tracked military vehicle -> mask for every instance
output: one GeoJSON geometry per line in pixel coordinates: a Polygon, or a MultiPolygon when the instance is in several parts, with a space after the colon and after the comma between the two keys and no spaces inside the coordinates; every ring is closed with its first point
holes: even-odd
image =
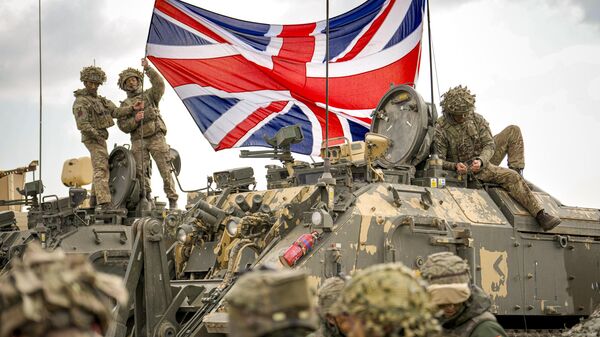
{"type": "MultiPolygon", "coordinates": [[[[21,256],[27,244],[32,241],[39,241],[44,248],[51,250],[61,247],[66,253],[87,254],[95,267],[102,271],[123,276],[130,257],[132,243],[131,226],[135,219],[145,216],[168,222],[177,216],[178,211],[165,210],[165,204],[157,201],[151,205],[140,201],[139,185],[135,172],[135,159],[127,147],[117,146],[112,151],[109,158],[110,176],[110,187],[112,198],[112,210],[97,212],[89,204],[88,191],[80,186],[91,184],[92,178],[91,162],[89,157],[85,157],[67,160],[63,165],[62,181],[69,189],[68,197],[59,197],[55,195],[43,195],[43,183],[37,180],[26,183],[23,190],[18,190],[23,199],[0,201],[0,205],[21,205],[29,207],[27,215],[27,230],[21,230],[15,226],[14,215],[4,220],[5,226],[0,226],[0,271],[13,258],[21,256]]],[[[174,171],[179,162],[177,153],[175,151],[174,171]]]]}
{"type": "Polygon", "coordinates": [[[222,299],[243,271],[263,265],[281,269],[296,268],[307,270],[315,287],[325,278],[380,263],[398,261],[418,270],[430,253],[451,250],[469,261],[474,281],[491,297],[493,312],[505,328],[511,330],[562,329],[589,315],[600,302],[600,210],[565,206],[547,193],[534,187],[535,193],[546,210],[562,218],[562,224],[549,232],[542,232],[528,212],[502,189],[443,169],[440,160],[430,150],[437,112],[411,86],[394,87],[384,95],[373,115],[373,122],[364,142],[332,141],[333,146],[323,150],[324,163],[295,162],[290,153],[290,145],[304,141],[300,129],[288,126],[266,140],[274,149],[267,151],[242,151],[241,157],[278,159],[284,164],[267,166],[267,190],[254,190],[255,180],[251,167],[215,172],[212,178],[217,187],[200,194],[176,222],[178,241],[171,246],[166,242],[170,230],[151,218],[138,219],[133,225],[134,245],[125,278],[131,297],[130,306],[119,308],[118,325],[110,336],[214,336],[227,332],[227,315],[222,299]]]}

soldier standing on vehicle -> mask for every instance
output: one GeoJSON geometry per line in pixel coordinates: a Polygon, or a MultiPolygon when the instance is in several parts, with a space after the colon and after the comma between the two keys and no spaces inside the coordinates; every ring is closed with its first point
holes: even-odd
{"type": "Polygon", "coordinates": [[[121,306],[127,304],[127,293],[119,277],[98,272],[93,267],[85,255],[66,254],[60,249],[47,253],[38,243],[28,245],[21,260],[15,257],[11,262],[11,269],[0,277],[0,337],[84,337],[103,336],[113,320],[112,311],[115,299],[121,306]]]}
{"type": "Polygon", "coordinates": [[[507,163],[509,168],[517,172],[522,176],[525,165],[524,150],[524,143],[521,131],[519,127],[515,125],[510,125],[493,137],[495,145],[495,151],[489,162],[498,167],[505,157],[507,157],[507,163]]]}
{"type": "Polygon", "coordinates": [[[91,207],[98,203],[97,210],[110,209],[111,197],[108,181],[109,176],[107,142],[108,136],[108,128],[114,125],[113,118],[119,118],[131,115],[143,109],[143,102],[133,102],[127,107],[118,108],[109,100],[97,94],[98,87],[106,81],[106,75],[100,67],[90,66],[82,69],[80,73],[80,79],[86,88],[74,91],[75,101],[72,107],[78,130],[82,133],[81,140],[90,153],[93,171],[93,181],[90,201],[91,207]]]}
{"type": "Polygon", "coordinates": [[[339,330],[341,330],[340,326],[343,326],[347,322],[338,321],[331,313],[332,306],[339,297],[346,283],[345,279],[336,276],[326,279],[318,290],[318,306],[317,311],[319,315],[320,323],[319,329],[306,337],[342,337],[345,335],[339,330]]]}
{"type": "Polygon", "coordinates": [[[442,326],[444,336],[469,337],[507,337],[506,331],[498,324],[494,315],[490,312],[491,300],[478,286],[471,284],[469,267],[466,261],[451,252],[442,252],[430,255],[421,268],[421,275],[430,284],[427,289],[431,295],[432,302],[443,312],[439,320],[442,326]]]}
{"type": "Polygon", "coordinates": [[[434,316],[435,309],[425,288],[425,283],[418,279],[412,271],[400,263],[391,263],[371,266],[356,273],[349,281],[331,310],[333,315],[349,321],[349,328],[342,332],[349,337],[390,337],[411,336],[415,337],[434,336],[440,329],[439,325],[434,316]]]}
{"type": "Polygon", "coordinates": [[[150,167],[150,154],[155,161],[163,181],[164,191],[169,201],[169,207],[173,209],[177,207],[178,196],[175,189],[175,184],[171,172],[171,161],[170,148],[166,141],[165,137],[167,130],[159,109],[159,102],[165,91],[164,81],[155,69],[149,66],[147,59],[143,58],[141,63],[148,76],[152,87],[142,92],[143,73],[133,68],[128,68],[119,73],[118,86],[127,93],[127,98],[121,103],[122,107],[131,106],[135,100],[143,100],[145,107],[143,113],[139,113],[133,116],[118,119],[118,126],[124,132],[130,134],[132,145],[132,152],[136,161],[136,175],[139,182],[144,184],[144,197],[151,201],[150,167]],[[145,172],[141,172],[143,167],[145,172]]]}
{"type": "Polygon", "coordinates": [[[297,270],[276,271],[272,270],[256,270],[243,275],[226,296],[228,316],[228,322],[230,337],[304,337],[315,330],[317,326],[317,319],[313,305],[314,301],[308,286],[308,278],[306,274],[297,270]]]}
{"type": "Polygon", "coordinates": [[[539,201],[535,197],[523,178],[515,171],[497,166],[491,163],[490,159],[494,153],[495,145],[487,121],[480,115],[474,112],[475,108],[475,98],[466,87],[459,86],[451,89],[443,95],[441,104],[444,115],[437,120],[434,139],[434,150],[443,161],[443,168],[447,170],[454,170],[461,175],[465,175],[470,171],[476,179],[482,182],[488,182],[498,184],[507,191],[510,195],[530,212],[535,218],[544,231],[549,231],[560,224],[561,219],[545,212],[539,201]]]}

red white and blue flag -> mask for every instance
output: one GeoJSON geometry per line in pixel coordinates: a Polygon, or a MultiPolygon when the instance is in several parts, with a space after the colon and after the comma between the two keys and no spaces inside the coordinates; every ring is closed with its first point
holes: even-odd
{"type": "MultiPolygon", "coordinates": [[[[147,55],[181,98],[201,131],[215,150],[237,147],[256,146],[268,146],[262,136],[272,136],[282,127],[300,123],[305,138],[303,142],[292,146],[292,151],[305,154],[318,154],[325,135],[326,20],[305,24],[279,25],[250,22],[223,16],[178,0],[156,0],[147,42],[147,55]]],[[[355,9],[330,19],[329,96],[329,138],[345,137],[350,141],[363,140],[371,122],[371,113],[391,84],[414,84],[418,76],[425,0],[370,0],[355,9]]]]}

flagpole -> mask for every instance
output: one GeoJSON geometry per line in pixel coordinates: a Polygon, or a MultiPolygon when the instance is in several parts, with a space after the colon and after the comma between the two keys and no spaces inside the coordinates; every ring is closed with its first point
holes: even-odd
{"type": "MultiPolygon", "coordinates": [[[[325,158],[328,165],[329,152],[329,39],[330,35],[329,16],[329,0],[326,0],[326,53],[325,76],[326,74],[325,83],[325,101],[326,105],[325,124],[325,143],[326,147],[325,154],[325,158]]],[[[327,164],[326,168],[328,168],[327,164]]]]}
{"type": "Polygon", "coordinates": [[[434,97],[433,76],[432,55],[432,47],[431,34],[430,19],[429,0],[426,0],[427,8],[427,15],[428,35],[429,55],[430,77],[431,102],[432,105],[435,106],[434,97]]]}

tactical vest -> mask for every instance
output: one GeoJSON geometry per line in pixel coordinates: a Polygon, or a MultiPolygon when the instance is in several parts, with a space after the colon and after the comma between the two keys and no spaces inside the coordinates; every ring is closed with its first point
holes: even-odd
{"type": "Polygon", "coordinates": [[[486,321],[492,321],[497,322],[497,320],[493,314],[488,311],[486,311],[476,316],[471,318],[464,323],[458,326],[453,329],[443,329],[443,336],[460,337],[469,337],[477,327],[480,324],[486,321]]]}
{"type": "MultiPolygon", "coordinates": [[[[150,137],[154,135],[158,132],[162,132],[166,136],[166,126],[163,120],[158,107],[148,98],[148,94],[144,91],[144,111],[143,130],[141,126],[143,123],[139,123],[137,128],[131,131],[131,139],[138,139],[150,137]]],[[[121,106],[128,106],[133,105],[133,103],[141,98],[139,94],[136,96],[127,98],[126,100],[122,102],[121,106]]]]}
{"type": "Polygon", "coordinates": [[[94,129],[99,130],[106,129],[114,125],[114,122],[111,114],[112,112],[112,108],[109,104],[107,99],[101,96],[94,97],[89,95],[78,95],[76,104],[85,110],[88,116],[89,122],[94,129]]]}
{"type": "Polygon", "coordinates": [[[481,124],[481,117],[474,113],[471,116],[467,117],[467,120],[461,124],[455,123],[451,123],[446,116],[442,117],[440,121],[440,124],[446,136],[448,142],[448,146],[446,158],[447,161],[456,162],[464,162],[477,157],[481,154],[483,147],[479,131],[481,124]]]}

